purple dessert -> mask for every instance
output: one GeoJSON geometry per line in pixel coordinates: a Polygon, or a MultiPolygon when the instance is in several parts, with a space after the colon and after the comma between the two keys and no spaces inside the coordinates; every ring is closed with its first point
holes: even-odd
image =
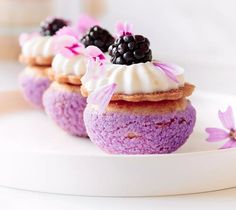
{"type": "Polygon", "coordinates": [[[101,113],[97,112],[93,107],[87,106],[84,113],[84,119],[88,134],[92,142],[105,151],[114,154],[157,154],[170,153],[175,151],[184,144],[191,133],[195,124],[196,118],[196,111],[189,101],[184,110],[182,110],[166,113],[152,113],[145,112],[133,113],[129,111],[120,110],[121,106],[118,107],[117,110],[108,111],[101,113]]]}
{"type": "MultiPolygon", "coordinates": [[[[29,103],[38,108],[43,108],[42,98],[43,94],[49,86],[51,82],[47,77],[42,75],[40,76],[32,74],[28,74],[24,72],[20,75],[19,79],[19,83],[24,97],[29,103]]],[[[26,70],[29,71],[29,68],[26,70]]]]}
{"type": "Polygon", "coordinates": [[[162,154],[171,153],[175,151],[184,144],[192,132],[196,121],[196,112],[194,108],[186,98],[191,95],[195,86],[184,81],[184,69],[177,65],[169,63],[164,63],[158,60],[152,60],[152,52],[148,38],[142,35],[133,34],[132,30],[132,26],[126,23],[118,23],[117,26],[118,37],[109,48],[108,52],[111,57],[111,63],[104,68],[100,65],[100,71],[91,69],[82,81],[82,94],[87,97],[88,104],[84,112],[84,120],[88,135],[93,143],[106,152],[114,154],[162,154]]]}
{"type": "Polygon", "coordinates": [[[67,132],[72,135],[83,137],[87,137],[87,133],[84,124],[83,117],[83,113],[86,106],[86,98],[81,95],[79,86],[72,86],[64,84],[60,84],[55,81],[45,93],[43,97],[43,102],[46,113],[55,121],[57,125],[67,132]]]}

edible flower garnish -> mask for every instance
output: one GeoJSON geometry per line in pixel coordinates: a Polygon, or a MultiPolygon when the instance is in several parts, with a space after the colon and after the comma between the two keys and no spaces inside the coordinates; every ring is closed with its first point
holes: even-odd
{"type": "Polygon", "coordinates": [[[130,24],[126,22],[119,22],[117,23],[115,29],[116,27],[116,35],[119,37],[127,35],[132,35],[133,33],[133,25],[130,24]]]}
{"type": "Polygon", "coordinates": [[[116,84],[114,83],[106,85],[105,85],[94,91],[88,96],[87,101],[88,104],[94,105],[98,107],[98,112],[102,113],[103,112],[104,112],[110,101],[115,90],[116,86],[116,84]]]}
{"type": "Polygon", "coordinates": [[[224,140],[229,140],[219,149],[225,149],[229,148],[236,147],[236,132],[234,118],[232,108],[230,105],[225,112],[221,112],[221,111],[218,112],[218,116],[222,124],[226,130],[220,128],[216,128],[210,127],[211,128],[206,128],[206,132],[210,135],[209,136],[207,139],[208,142],[216,142],[224,140]]]}
{"type": "Polygon", "coordinates": [[[174,64],[169,64],[156,61],[155,62],[154,60],[153,65],[158,68],[156,69],[163,71],[163,72],[168,78],[176,83],[179,83],[177,76],[178,69],[179,71],[181,67],[178,66],[174,64]]]}

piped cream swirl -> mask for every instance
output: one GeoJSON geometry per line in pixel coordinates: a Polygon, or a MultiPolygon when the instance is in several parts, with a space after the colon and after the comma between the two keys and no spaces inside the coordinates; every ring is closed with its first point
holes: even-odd
{"type": "Polygon", "coordinates": [[[87,59],[85,56],[80,54],[81,55],[74,56],[70,58],[67,58],[60,54],[57,54],[54,58],[52,64],[52,68],[55,73],[59,75],[73,75],[81,77],[85,74],[86,71],[87,59]]]}
{"type": "Polygon", "coordinates": [[[90,93],[104,85],[115,83],[117,85],[114,93],[128,94],[126,95],[137,94],[142,94],[160,92],[164,91],[168,91],[172,89],[178,89],[179,87],[183,87],[185,82],[184,77],[184,70],[180,66],[176,72],[176,77],[179,82],[178,83],[170,79],[166,75],[159,67],[155,67],[152,62],[145,62],[147,63],[142,63],[130,65],[126,65],[108,64],[106,68],[104,76],[103,76],[98,79],[94,80],[92,79],[83,83],[83,85],[87,92],[90,93]]]}
{"type": "Polygon", "coordinates": [[[24,44],[22,47],[22,53],[24,56],[31,57],[41,56],[44,57],[49,57],[54,56],[53,47],[53,43],[54,37],[52,36],[38,36],[32,38],[25,43],[24,44]]]}

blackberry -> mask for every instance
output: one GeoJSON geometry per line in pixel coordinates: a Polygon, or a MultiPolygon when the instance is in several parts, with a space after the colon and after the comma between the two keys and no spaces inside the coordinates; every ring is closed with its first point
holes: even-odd
{"type": "Polygon", "coordinates": [[[137,63],[142,63],[153,60],[152,59],[152,52],[150,48],[149,49],[150,44],[149,40],[143,36],[141,35],[133,35],[127,34],[116,39],[114,43],[110,46],[108,50],[109,54],[111,57],[111,62],[114,64],[120,64],[129,65],[137,63]]]}
{"type": "Polygon", "coordinates": [[[113,44],[114,40],[114,38],[108,31],[104,29],[99,26],[94,26],[89,30],[87,34],[82,37],[81,41],[84,45],[86,47],[92,45],[93,45],[99,48],[101,51],[106,52],[107,52],[110,45],[113,44]]]}
{"type": "Polygon", "coordinates": [[[51,36],[55,35],[58,30],[65,26],[68,26],[69,22],[63,19],[50,17],[49,19],[48,17],[45,21],[41,22],[40,27],[40,34],[43,36],[51,36]]]}

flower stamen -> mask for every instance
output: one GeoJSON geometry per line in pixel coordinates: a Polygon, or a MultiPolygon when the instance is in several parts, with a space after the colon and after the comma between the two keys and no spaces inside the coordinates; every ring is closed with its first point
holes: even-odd
{"type": "Polygon", "coordinates": [[[236,130],[232,129],[231,128],[229,136],[231,139],[236,141],[236,130]]]}

